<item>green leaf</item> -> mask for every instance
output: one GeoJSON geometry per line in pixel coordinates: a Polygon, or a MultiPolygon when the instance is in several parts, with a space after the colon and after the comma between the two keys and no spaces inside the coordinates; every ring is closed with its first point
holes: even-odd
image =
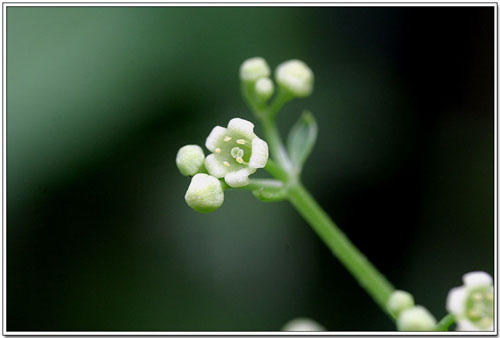
{"type": "Polygon", "coordinates": [[[299,119],[293,127],[288,136],[288,150],[290,158],[299,172],[313,148],[317,137],[317,132],[318,130],[316,120],[310,111],[304,111],[299,119]]]}

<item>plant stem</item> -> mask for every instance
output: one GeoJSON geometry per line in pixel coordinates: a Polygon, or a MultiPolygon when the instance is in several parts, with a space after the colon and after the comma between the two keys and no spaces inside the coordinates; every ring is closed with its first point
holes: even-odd
{"type": "Polygon", "coordinates": [[[293,170],[293,167],[289,159],[288,155],[279,135],[278,131],[276,127],[273,119],[268,116],[263,116],[261,120],[266,137],[266,141],[269,142],[269,149],[273,157],[280,165],[285,171],[289,172],[293,170]]]}
{"type": "Polygon", "coordinates": [[[345,235],[322,209],[305,188],[298,182],[289,186],[288,193],[289,200],[292,204],[310,225],[332,252],[350,272],[356,279],[359,283],[372,297],[381,308],[385,312],[395,320],[395,317],[389,313],[386,307],[386,303],[394,288],[386,279],[349,240],[345,235]]]}
{"type": "Polygon", "coordinates": [[[442,318],[436,326],[435,331],[448,331],[449,327],[455,322],[455,319],[453,315],[451,314],[449,314],[442,318]]]}

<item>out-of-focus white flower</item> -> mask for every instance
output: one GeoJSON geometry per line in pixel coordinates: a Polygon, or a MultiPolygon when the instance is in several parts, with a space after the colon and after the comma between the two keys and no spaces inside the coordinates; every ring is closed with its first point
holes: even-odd
{"type": "Polygon", "coordinates": [[[315,321],[311,319],[307,318],[296,318],[286,323],[281,330],[284,331],[326,331],[326,329],[315,321]]]}
{"type": "Polygon", "coordinates": [[[254,126],[251,122],[238,118],[234,118],[229,121],[227,128],[216,126],[212,131],[206,140],[205,146],[213,153],[206,157],[205,162],[205,166],[210,175],[219,178],[223,178],[228,185],[232,187],[241,187],[249,184],[249,175],[253,174],[257,169],[265,167],[269,156],[267,143],[255,135],[253,131],[254,126]]]}
{"type": "Polygon", "coordinates": [[[390,312],[397,316],[403,311],[414,306],[414,300],[413,296],[409,293],[405,291],[399,290],[395,290],[391,295],[387,303],[387,307],[390,312]]]}
{"type": "Polygon", "coordinates": [[[192,176],[197,173],[200,169],[204,162],[205,156],[203,150],[200,146],[196,145],[187,145],[180,148],[177,154],[176,159],[176,164],[178,168],[182,175],[187,176],[192,176]]]}
{"type": "Polygon", "coordinates": [[[471,272],[463,275],[463,286],[451,289],[447,298],[447,310],[454,315],[457,325],[457,330],[462,331],[493,331],[494,307],[493,282],[491,276],[485,272],[471,272]]]}
{"type": "Polygon", "coordinates": [[[262,100],[266,100],[270,98],[273,95],[274,91],[274,85],[271,79],[267,78],[260,78],[255,84],[255,92],[257,96],[258,97],[262,100]]]}
{"type": "Polygon", "coordinates": [[[421,306],[415,306],[404,310],[398,315],[397,324],[398,330],[403,331],[433,331],[437,323],[433,315],[425,308],[421,306]]]}
{"type": "Polygon", "coordinates": [[[247,82],[252,82],[256,81],[261,78],[270,76],[270,69],[266,61],[261,57],[254,57],[244,61],[240,67],[240,80],[247,82]]]}
{"type": "Polygon", "coordinates": [[[277,67],[275,75],[277,83],[281,87],[297,97],[306,97],[310,95],[313,89],[314,75],[310,68],[302,61],[294,59],[284,62],[277,67]]]}
{"type": "Polygon", "coordinates": [[[191,182],[185,195],[185,200],[190,207],[196,211],[202,213],[206,213],[214,211],[222,205],[224,201],[224,192],[220,181],[216,177],[201,173],[195,175],[191,180],[191,182]]]}

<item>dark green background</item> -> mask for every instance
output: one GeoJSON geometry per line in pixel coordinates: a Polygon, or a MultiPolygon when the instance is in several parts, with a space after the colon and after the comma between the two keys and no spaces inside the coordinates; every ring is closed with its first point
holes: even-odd
{"type": "Polygon", "coordinates": [[[494,176],[493,7],[315,8],[7,7],[7,330],[192,330],[278,330],[287,321],[298,316],[312,317],[331,330],[394,330],[393,324],[376,306],[288,203],[263,204],[244,191],[230,191],[222,208],[210,215],[195,214],[182,199],[190,181],[178,173],[174,161],[178,148],[187,143],[203,144],[213,125],[225,125],[231,117],[252,118],[239,95],[238,65],[249,56],[264,56],[272,67],[289,58],[303,59],[315,71],[315,91],[311,97],[289,104],[278,117],[283,135],[305,107],[311,109],[319,123],[319,140],[304,170],[304,183],[350,238],[397,287],[409,291],[438,317],[444,316],[447,291],[461,284],[461,275],[474,270],[493,272],[494,176]]]}

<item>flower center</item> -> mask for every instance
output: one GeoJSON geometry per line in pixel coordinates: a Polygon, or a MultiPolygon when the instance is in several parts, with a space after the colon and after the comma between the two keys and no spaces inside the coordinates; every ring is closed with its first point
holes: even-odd
{"type": "Polygon", "coordinates": [[[235,171],[243,166],[248,165],[248,162],[251,156],[251,142],[237,133],[227,133],[221,140],[218,144],[217,148],[215,148],[214,153],[220,155],[219,159],[221,160],[223,165],[229,168],[233,168],[235,171]]]}
{"type": "Polygon", "coordinates": [[[484,329],[488,329],[492,325],[493,321],[493,292],[492,288],[484,287],[486,288],[478,288],[470,291],[466,301],[466,315],[469,320],[479,327],[484,329]]]}

